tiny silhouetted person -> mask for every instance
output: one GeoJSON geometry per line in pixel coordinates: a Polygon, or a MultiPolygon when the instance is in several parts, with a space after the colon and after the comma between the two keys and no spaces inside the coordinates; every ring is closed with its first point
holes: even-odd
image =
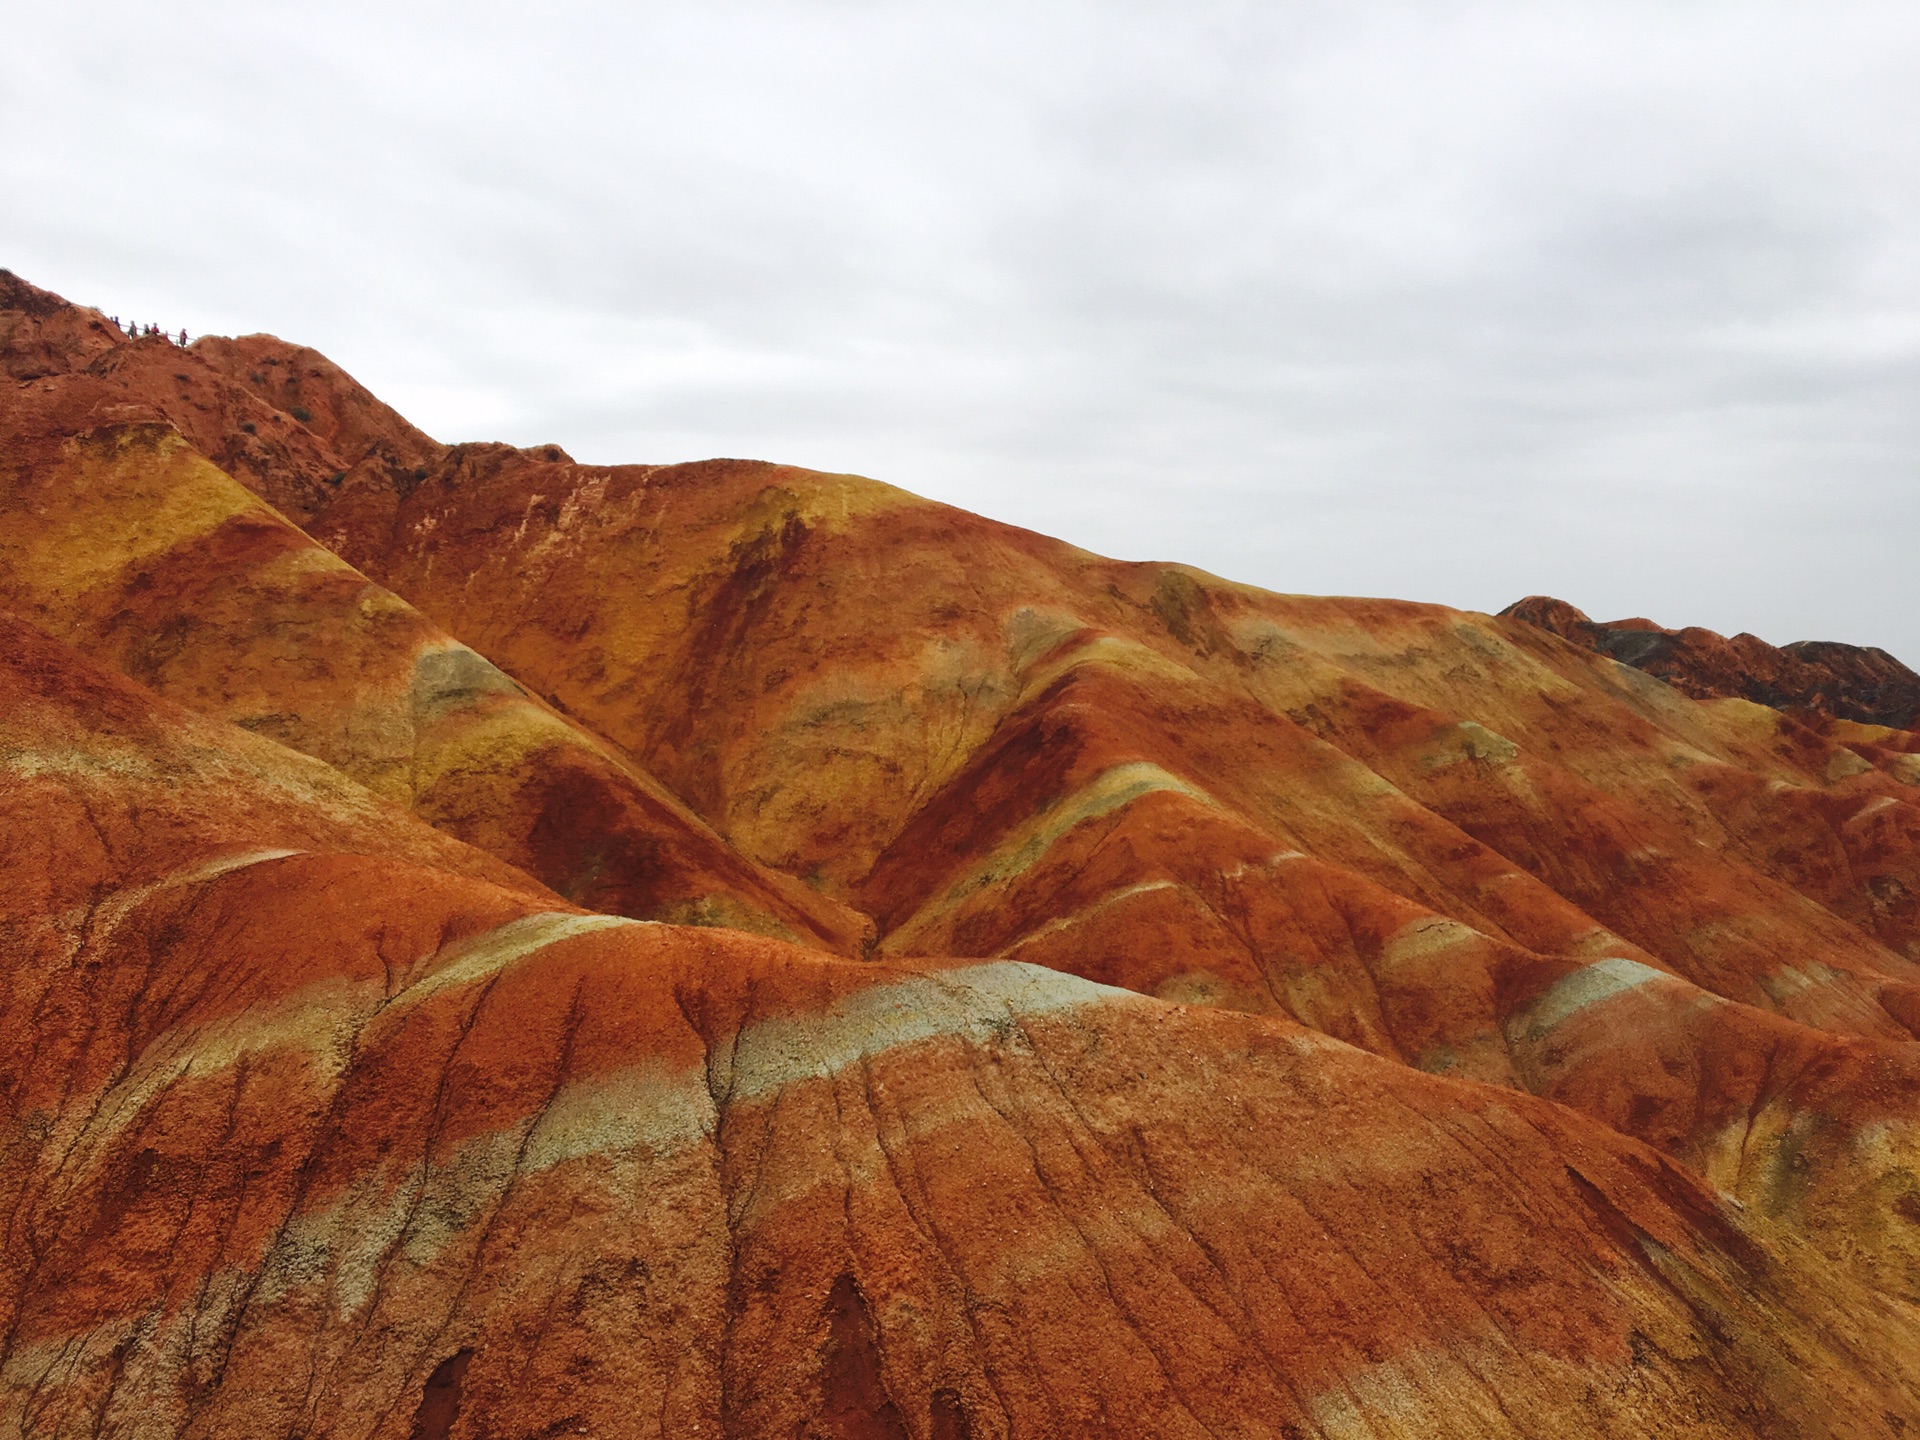
{"type": "Polygon", "coordinates": [[[187,330],[183,327],[180,333],[179,344],[183,347],[187,346],[188,341],[187,330]]]}

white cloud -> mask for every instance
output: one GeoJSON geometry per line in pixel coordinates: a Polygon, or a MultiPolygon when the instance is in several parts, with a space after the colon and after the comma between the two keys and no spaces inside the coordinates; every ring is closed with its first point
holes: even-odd
{"type": "Polygon", "coordinates": [[[268,329],[321,347],[439,436],[561,442],[581,458],[659,460],[739,453],[870,474],[1115,554],[1181,559],[1278,589],[1392,594],[1490,608],[1543,589],[1595,612],[1883,644],[1920,664],[1910,536],[1920,532],[1920,14],[1901,4],[1033,4],[390,5],[81,4],[22,12],[0,57],[0,263],[75,298],[194,331],[268,329]]]}

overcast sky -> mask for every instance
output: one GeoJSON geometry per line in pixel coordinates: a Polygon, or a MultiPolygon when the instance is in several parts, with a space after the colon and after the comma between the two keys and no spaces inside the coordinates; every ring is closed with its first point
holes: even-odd
{"type": "Polygon", "coordinates": [[[1175,559],[1283,591],[1393,595],[1493,610],[1530,591],[1557,594],[1595,615],[1883,645],[1920,666],[1920,6],[1904,3],[1139,3],[489,4],[64,3],[9,6],[0,51],[0,263],[75,300],[195,333],[268,331],[319,347],[438,438],[561,443],[580,460],[653,462],[734,454],[862,473],[1125,558],[1175,559]]]}

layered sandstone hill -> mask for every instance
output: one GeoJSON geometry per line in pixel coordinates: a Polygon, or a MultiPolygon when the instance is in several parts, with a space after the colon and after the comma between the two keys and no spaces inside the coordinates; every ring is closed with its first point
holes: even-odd
{"type": "Polygon", "coordinates": [[[862,479],[745,462],[580,466],[556,447],[440,446],[319,356],[273,339],[130,342],[96,314],[0,275],[0,795],[0,1435],[595,1436],[1902,1436],[1920,1425],[1920,752],[1911,732],[1724,693],[1699,699],[1527,617],[1262,593],[1177,566],[1119,564],[862,479]]]}
{"type": "MultiPolygon", "coordinates": [[[[0,462],[0,607],[32,620],[162,694],[312,754],[440,827],[488,848],[584,905],[643,918],[710,920],[852,950],[865,941],[865,922],[793,880],[745,861],[615,746],[566,719],[403,601],[325,550],[187,443],[170,418],[181,410],[230,418],[231,410],[181,398],[194,380],[221,383],[191,356],[156,338],[120,343],[63,308],[51,317],[106,348],[86,366],[49,374],[61,346],[14,344],[33,359],[28,380],[0,396],[0,423],[9,441],[0,462]],[[127,373],[160,393],[148,400],[127,373]]],[[[317,445],[290,415],[281,424],[298,452],[317,445]]],[[[267,452],[266,465],[284,468],[286,449],[267,452]]]]}

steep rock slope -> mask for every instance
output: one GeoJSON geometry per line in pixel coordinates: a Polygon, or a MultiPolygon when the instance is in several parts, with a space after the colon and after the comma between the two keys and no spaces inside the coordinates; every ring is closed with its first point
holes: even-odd
{"type": "Polygon", "coordinates": [[[1908,1323],[1874,1294],[1824,1279],[1798,1243],[1733,1213],[1679,1168],[1562,1108],[1394,1066],[1275,1019],[1171,1006],[1020,964],[862,965],[744,936],[591,916],[489,875],[492,864],[266,741],[186,715],[15,624],[0,639],[0,767],[48,823],[0,856],[0,913],[10,927],[7,1022],[30,1021],[33,1049],[0,1055],[0,1092],[15,1122],[0,1173],[8,1246],[0,1277],[0,1425],[27,1434],[1071,1436],[1895,1435],[1920,1398],[1908,1323]]]}
{"type": "Polygon", "coordinates": [[[1358,1045],[1429,1068],[1575,1097],[1779,1213],[1800,1217],[1832,1255],[1916,1294],[1915,1237],[1899,1206],[1917,1184],[1905,1058],[1836,1113],[1837,1086],[1806,1087],[1715,1052],[1772,1053],[1768,1011],[1803,1026],[1787,1052],[1827,1055],[1849,1035],[1903,1043],[1915,1019],[1916,813],[1907,754],[1841,741],[1742,700],[1702,706],[1510,624],[1413,605],[1268,596],[1175,567],[1118,565],[861,480],[737,462],[675,467],[589,467],[501,446],[458,446],[406,483],[348,486],[306,522],[339,551],[433,612],[451,616],[492,659],[659,773],[740,848],[875,913],[886,950],[1016,955],[1171,998],[1280,1012],[1358,1045]],[[1553,1032],[1628,1014],[1663,971],[1735,1007],[1671,1000],[1674,1022],[1583,1066],[1553,1032]]]}
{"type": "MultiPolygon", "coordinates": [[[[1492,907],[1436,848],[1460,847],[1468,803],[1496,803],[1576,857],[1589,852],[1599,820],[1568,812],[1572,796],[1595,810],[1622,803],[1666,840],[1658,865],[1607,864],[1541,877],[1584,910],[1604,906],[1646,933],[1625,937],[1677,965],[1750,970],[1770,962],[1739,935],[1743,915],[1778,936],[1783,926],[1824,962],[1900,972],[1915,940],[1914,915],[1885,897],[1911,889],[1913,788],[1833,741],[1795,728],[1768,709],[1696,707],[1513,626],[1424,606],[1272,597],[1173,567],[1119,565],[865,481],[730,461],[678,467],[580,467],[501,450],[458,455],[406,499],[397,522],[363,525],[345,504],[315,518],[315,534],[430,612],[460,613],[465,634],[499,663],[630,749],[748,853],[849,896],[915,812],[1031,694],[1050,654],[1070,643],[1073,665],[1153,671],[1120,724],[1184,694],[1240,711],[1240,730],[1309,735],[1361,764],[1333,783],[1344,862],[1419,900],[1492,907]],[[1354,820],[1342,783],[1364,787],[1395,744],[1394,797],[1447,822],[1414,853],[1354,820]],[[1553,770],[1554,803],[1455,783],[1507,767],[1553,770]],[[1779,888],[1810,891],[1820,913],[1779,888]],[[1706,909],[1683,928],[1673,911],[1706,909]],[[1862,811],[1889,819],[1849,828],[1862,811]]],[[[1280,772],[1245,781],[1275,791],[1280,772]]],[[[1265,804],[1301,793],[1289,782],[1265,804]]]]}
{"type": "Polygon", "coordinates": [[[448,448],[427,437],[316,352],[267,337],[203,337],[184,349],[160,336],[127,337],[98,310],[75,305],[0,269],[0,372],[19,382],[75,380],[95,408],[124,407],[123,415],[165,419],[204,455],[297,523],[303,523],[347,492],[370,488],[388,496],[403,492],[446,454],[448,448]]]}
{"type": "Polygon", "coordinates": [[[1009,955],[1178,1000],[1276,1012],[1396,1060],[1568,1098],[1674,1153],[1896,1293],[1920,1299],[1914,1075],[1920,798],[1906,773],[1749,701],[1698,702],[1524,625],[1425,605],[1270,596],[1177,567],[1120,565],[863,480],[739,462],[595,469],[499,450],[462,455],[364,528],[349,506],[315,517],[316,532],[428,609],[461,614],[468,635],[510,670],[634,752],[749,855],[820,883],[875,916],[885,952],[1009,955]],[[1649,1028],[1637,1011],[1655,996],[1669,1023],[1649,1028]]]}
{"type": "Polygon", "coordinates": [[[1176,566],[1119,564],[864,480],[758,464],[580,466],[555,447],[439,446],[315,353],[271,338],[127,341],[99,317],[1,275],[0,601],[41,627],[0,620],[0,791],[28,821],[0,842],[0,1022],[32,1044],[0,1062],[0,1433],[445,1435],[1892,1435],[1919,1421],[1912,1356],[1920,1351],[1920,734],[1723,697],[1700,701],[1530,623],[1392,602],[1274,596],[1176,566]],[[588,913],[586,908],[786,930],[816,948],[588,913]]]}
{"type": "Polygon", "coordinates": [[[851,951],[863,943],[864,922],[793,880],[746,861],[617,748],[583,730],[301,532],[206,460],[152,407],[130,404],[102,377],[85,372],[36,378],[0,396],[0,423],[9,439],[0,463],[0,606],[32,619],[164,694],[313,754],[435,824],[512,862],[583,905],[638,917],[726,923],[851,951]]]}

